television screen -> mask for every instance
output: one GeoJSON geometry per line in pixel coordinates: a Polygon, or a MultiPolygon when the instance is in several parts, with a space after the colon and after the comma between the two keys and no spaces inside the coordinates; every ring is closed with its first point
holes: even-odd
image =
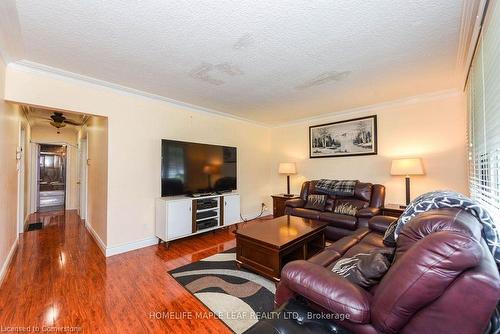
{"type": "Polygon", "coordinates": [[[237,178],[237,149],[232,147],[168,140],[162,140],[162,167],[161,171],[162,187],[162,197],[167,196],[214,192],[223,192],[236,190],[237,178]]]}

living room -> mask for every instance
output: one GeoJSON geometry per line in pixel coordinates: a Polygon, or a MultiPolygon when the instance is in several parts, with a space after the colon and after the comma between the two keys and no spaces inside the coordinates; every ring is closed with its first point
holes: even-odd
{"type": "MultiPolygon", "coordinates": [[[[255,226],[269,238],[273,218],[301,216],[292,204],[307,206],[307,194],[335,202],[335,195],[304,191],[303,185],[312,180],[357,181],[371,184],[368,199],[353,187],[353,196],[372,205],[370,195],[383,191],[382,202],[374,209],[375,223],[391,225],[379,217],[404,215],[408,188],[411,200],[433,191],[445,190],[463,194],[486,206],[492,217],[498,217],[498,166],[474,156],[486,141],[491,152],[498,148],[498,87],[498,49],[500,12],[498,1],[431,1],[322,3],[318,2],[236,4],[203,2],[179,5],[150,2],[41,3],[25,0],[9,0],[0,4],[0,80],[1,84],[0,129],[2,166],[0,208],[1,311],[0,325],[10,330],[31,326],[69,327],[83,331],[160,331],[241,332],[272,325],[263,316],[290,304],[273,299],[276,288],[261,299],[246,295],[236,284],[256,289],[278,280],[285,263],[277,265],[277,275],[262,273],[234,251],[245,230],[255,226]],[[88,178],[70,181],[88,189],[84,223],[80,201],[57,217],[73,236],[60,243],[63,228],[22,232],[24,222],[38,222],[37,208],[28,197],[34,171],[29,143],[36,142],[28,110],[35,108],[62,113],[67,120],[82,117],[101,121],[89,121],[89,156],[81,161],[89,170],[88,178]],[[174,141],[222,148],[223,167],[200,169],[198,179],[208,180],[208,188],[163,189],[163,175],[169,175],[169,160],[162,156],[162,147],[174,141]],[[219,271],[218,259],[230,259],[238,271],[262,277],[261,284],[235,277],[196,292],[179,273],[210,262],[219,271]],[[158,203],[172,203],[175,195],[190,206],[189,232],[171,238],[157,226],[181,226],[177,221],[159,220],[158,203]],[[194,206],[214,197],[218,221],[210,229],[197,231],[194,206]],[[396,171],[399,160],[413,158],[417,171],[396,171]],[[475,178],[488,162],[491,184],[481,187],[483,174],[475,178]],[[45,268],[28,258],[50,258],[55,267],[45,268]],[[220,188],[215,185],[222,175],[237,180],[220,188]],[[226,308],[242,311],[233,319],[223,319],[226,308]],[[80,265],[87,274],[70,284],[80,265]],[[43,298],[42,306],[16,300],[43,298]],[[95,297],[82,297],[77,289],[92,290],[95,297]],[[85,309],[98,307],[97,315],[74,305],[79,299],[85,309]],[[31,274],[43,278],[30,290],[31,274]],[[231,194],[239,198],[230,209],[226,201],[231,194]],[[46,253],[30,253],[34,248],[46,245],[46,253]],[[238,308],[244,298],[252,311],[238,308]],[[138,312],[131,311],[119,318],[127,307],[135,307],[138,312]],[[381,185],[383,190],[373,190],[372,185],[381,185]]],[[[422,327],[418,321],[382,325],[358,319],[355,327],[338,320],[311,324],[318,333],[336,325],[335,330],[355,333],[414,332],[462,332],[458,327],[422,327]]],[[[341,222],[342,230],[329,233],[324,224],[315,228],[321,250],[336,246],[338,241],[367,229],[370,216],[353,223],[341,222]]],[[[473,332],[495,331],[489,320],[496,307],[479,307],[475,318],[485,320],[480,324],[458,323],[473,332]]],[[[440,310],[430,314],[419,304],[424,323],[433,324],[440,310]]],[[[488,289],[498,289],[486,301],[499,301],[498,282],[488,282],[488,289]]],[[[308,331],[291,320],[283,332],[308,331]]],[[[55,139],[59,128],[46,124],[55,139]]],[[[287,238],[290,234],[302,232],[286,228],[287,238]]],[[[81,135],[74,148],[81,151],[81,135]]],[[[327,313],[350,315],[330,309],[327,313]]],[[[424,304],[432,310],[431,298],[424,304]]]]}

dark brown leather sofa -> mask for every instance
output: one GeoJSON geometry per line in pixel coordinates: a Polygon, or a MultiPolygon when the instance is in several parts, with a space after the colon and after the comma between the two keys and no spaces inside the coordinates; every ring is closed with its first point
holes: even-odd
{"type": "Polygon", "coordinates": [[[354,196],[350,197],[344,197],[328,195],[324,211],[313,210],[304,208],[306,204],[308,195],[321,194],[316,191],[316,186],[317,180],[303,182],[299,199],[294,199],[286,201],[285,214],[330,222],[324,234],[327,239],[335,241],[345,236],[353,234],[359,227],[366,227],[370,218],[379,214],[385,200],[385,188],[383,185],[370,183],[358,182],[354,190],[354,196]],[[333,213],[337,201],[345,203],[349,203],[359,208],[355,216],[333,213]]]}
{"type": "MultiPolygon", "coordinates": [[[[337,324],[354,333],[483,333],[500,298],[500,278],[496,264],[481,235],[481,225],[471,214],[459,209],[438,209],[419,215],[404,227],[398,239],[393,263],[378,285],[366,290],[335,274],[331,270],[336,261],[371,249],[384,247],[382,233],[394,218],[379,216],[370,220],[368,228],[360,228],[353,235],[342,238],[308,261],[293,261],[283,268],[280,282],[277,288],[275,303],[277,307],[297,298],[305,298],[313,309],[332,314],[346,314],[350,319],[338,320],[328,320],[333,324],[337,324]]],[[[300,323],[296,323],[294,328],[301,328],[300,323]]],[[[257,326],[274,324],[264,323],[257,326]]]]}

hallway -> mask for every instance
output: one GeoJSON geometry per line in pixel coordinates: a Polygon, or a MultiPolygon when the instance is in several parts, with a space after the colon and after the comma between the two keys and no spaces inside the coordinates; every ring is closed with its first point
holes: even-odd
{"type": "Polygon", "coordinates": [[[116,256],[105,258],[75,211],[71,210],[31,215],[30,221],[44,220],[44,229],[21,233],[18,248],[0,290],[0,327],[41,327],[53,327],[53,331],[65,332],[118,333],[178,332],[231,333],[223,323],[215,319],[179,319],[181,313],[172,315],[173,319],[156,319],[150,315],[154,312],[173,312],[187,310],[194,313],[208,311],[201,303],[167,274],[169,270],[234,247],[235,243],[233,234],[228,230],[222,230],[193,238],[173,242],[167,251],[163,245],[149,247],[116,256]]]}

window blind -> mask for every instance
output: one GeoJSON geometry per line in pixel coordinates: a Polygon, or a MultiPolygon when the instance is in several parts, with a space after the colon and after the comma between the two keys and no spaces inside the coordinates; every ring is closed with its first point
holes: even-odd
{"type": "Polygon", "coordinates": [[[469,184],[471,197],[485,205],[492,215],[500,217],[500,7],[499,2],[495,1],[492,4],[491,12],[481,33],[469,76],[467,85],[469,121],[468,128],[469,156],[469,184]]]}

